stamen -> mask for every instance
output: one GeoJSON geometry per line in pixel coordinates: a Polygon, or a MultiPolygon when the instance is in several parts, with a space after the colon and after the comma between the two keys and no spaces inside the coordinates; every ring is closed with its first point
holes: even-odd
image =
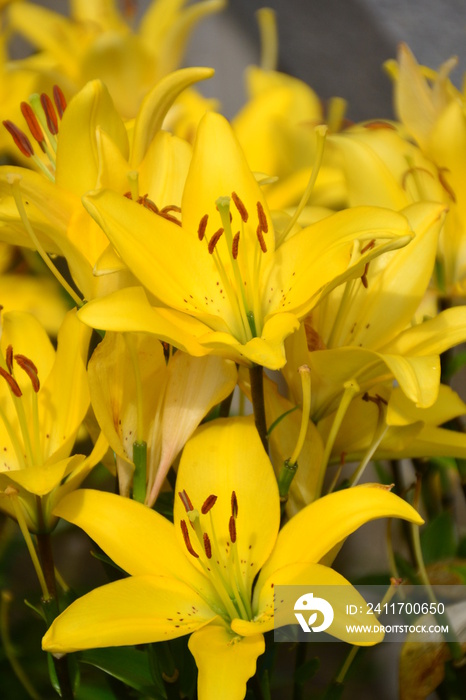
{"type": "Polygon", "coordinates": [[[6,350],[6,361],[7,367],[10,373],[11,374],[12,374],[13,362],[13,349],[12,345],[9,345],[6,350]]]}
{"type": "Polygon", "coordinates": [[[7,371],[0,367],[0,375],[3,376],[9,385],[11,390],[16,397],[21,397],[22,393],[20,388],[17,382],[7,371]]]}
{"type": "Polygon", "coordinates": [[[368,251],[369,250],[373,249],[375,245],[375,239],[373,239],[361,249],[361,255],[368,251]]]}
{"type": "Polygon", "coordinates": [[[259,242],[262,252],[266,253],[267,252],[267,248],[263,235],[260,224],[259,224],[257,228],[256,234],[259,241],[259,242]]]}
{"type": "Polygon", "coordinates": [[[218,241],[222,235],[225,229],[221,228],[220,228],[213,234],[208,244],[208,253],[213,254],[216,245],[218,241]]]}
{"type": "Polygon", "coordinates": [[[138,198],[137,203],[142,205],[143,207],[148,209],[154,213],[159,214],[159,210],[157,206],[153,201],[148,198],[148,194],[146,194],[138,198]]]}
{"type": "Polygon", "coordinates": [[[204,502],[201,509],[201,513],[204,515],[208,513],[214,505],[216,503],[217,497],[216,495],[212,494],[207,497],[207,498],[204,502]]]}
{"type": "Polygon", "coordinates": [[[361,281],[364,287],[367,289],[368,287],[367,273],[369,268],[369,262],[367,262],[365,266],[364,271],[361,277],[361,281]]]}
{"type": "Polygon", "coordinates": [[[212,555],[212,552],[210,539],[207,533],[203,533],[203,540],[205,552],[208,559],[211,559],[212,555]]]}
{"type": "Polygon", "coordinates": [[[237,536],[236,531],[236,527],[235,518],[233,515],[230,517],[229,524],[229,531],[231,542],[234,544],[236,541],[237,536]]]}
{"type": "Polygon", "coordinates": [[[205,214],[201,219],[199,224],[198,231],[198,237],[200,241],[202,241],[205,235],[205,233],[208,221],[208,214],[205,214]]]}
{"type": "Polygon", "coordinates": [[[64,95],[61,89],[57,84],[53,88],[53,95],[56,108],[60,119],[62,119],[65,110],[67,106],[67,103],[64,95]]]}
{"type": "Polygon", "coordinates": [[[232,256],[234,260],[236,260],[238,255],[239,240],[240,236],[240,232],[238,231],[233,238],[232,247],[232,256]]]}
{"type": "Polygon", "coordinates": [[[47,127],[51,135],[56,135],[58,132],[58,121],[56,113],[52,102],[46,93],[42,93],[40,97],[40,101],[46,118],[47,123],[47,127]]]}
{"type": "Polygon", "coordinates": [[[162,213],[167,213],[173,211],[177,213],[181,213],[181,209],[179,206],[175,205],[168,205],[164,207],[161,210],[162,213]]]}
{"type": "Polygon", "coordinates": [[[262,205],[260,201],[257,201],[257,209],[259,221],[260,229],[261,227],[262,232],[267,233],[268,231],[268,224],[266,216],[262,205]]]}
{"type": "Polygon", "coordinates": [[[9,120],[4,120],[2,123],[12,137],[16,145],[23,155],[29,158],[34,155],[34,151],[30,141],[24,132],[19,129],[14,123],[9,120]]]}
{"type": "Polygon", "coordinates": [[[185,521],[181,519],[180,524],[185,544],[188,551],[193,557],[198,558],[199,558],[199,556],[195,551],[192,546],[190,540],[187,525],[185,521]]]}
{"type": "Polygon", "coordinates": [[[232,491],[231,498],[231,512],[233,517],[236,518],[238,514],[238,504],[237,497],[235,491],[232,491]]]}
{"type": "Polygon", "coordinates": [[[45,140],[44,134],[37,118],[34,112],[29,104],[25,102],[21,102],[20,108],[24,118],[34,139],[40,144],[45,140]]]}
{"type": "Polygon", "coordinates": [[[448,173],[451,171],[445,167],[438,167],[438,177],[439,181],[443,188],[451,198],[455,204],[457,200],[456,195],[454,191],[450,185],[449,185],[444,176],[444,172],[448,173]]]}
{"type": "Polygon", "coordinates": [[[194,510],[192,503],[190,499],[185,490],[181,491],[183,492],[178,492],[178,494],[185,508],[187,513],[194,510]]]}
{"type": "Polygon", "coordinates": [[[245,206],[242,201],[235,192],[232,192],[231,196],[236,207],[240,215],[243,222],[245,223],[248,221],[249,215],[247,211],[245,206]]]}
{"type": "Polygon", "coordinates": [[[31,381],[33,388],[36,393],[40,390],[40,382],[38,376],[38,371],[36,366],[30,359],[25,356],[20,354],[15,354],[14,358],[19,366],[29,377],[31,381]]]}

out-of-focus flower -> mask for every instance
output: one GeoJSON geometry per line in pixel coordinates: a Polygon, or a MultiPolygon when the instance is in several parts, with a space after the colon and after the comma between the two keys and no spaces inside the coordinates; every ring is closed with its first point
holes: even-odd
{"type": "Polygon", "coordinates": [[[395,84],[395,106],[398,116],[409,136],[416,141],[423,153],[432,163],[444,191],[444,198],[450,209],[439,243],[438,257],[440,266],[436,280],[439,295],[463,296],[466,292],[466,197],[464,185],[466,174],[466,135],[465,96],[453,86],[448,76],[451,70],[456,64],[456,59],[448,59],[437,72],[418,65],[408,46],[401,44],[397,62],[389,61],[386,66],[395,84]]]}
{"type": "Polygon", "coordinates": [[[96,417],[116,456],[121,494],[128,495],[133,469],[133,442],[147,442],[147,473],[146,502],[153,505],[170,467],[182,448],[209,410],[229,395],[235,387],[237,372],[233,362],[215,357],[194,358],[180,351],[170,356],[167,362],[160,342],[153,336],[138,334],[127,335],[108,333],[95,350],[88,367],[91,401],[96,417]]]}
{"type": "Polygon", "coordinates": [[[119,11],[115,0],[71,0],[69,17],[29,2],[13,3],[8,12],[10,31],[20,33],[39,50],[39,54],[22,61],[21,65],[47,77],[52,83],[59,83],[69,98],[77,92],[90,80],[99,79],[105,83],[121,116],[126,119],[135,117],[144,97],[159,80],[179,66],[192,31],[203,18],[222,9],[225,5],[225,0],[208,0],[187,5],[186,0],[152,0],[136,32],[131,27],[131,15],[126,16],[119,11]]]}
{"type": "Polygon", "coordinates": [[[107,447],[106,441],[100,438],[90,456],[71,455],[78,431],[90,405],[85,366],[90,335],[88,330],[77,320],[75,310],[67,314],[58,336],[58,348],[56,352],[44,330],[33,316],[20,312],[8,312],[3,315],[0,364],[0,426],[1,452],[0,475],[0,508],[13,517],[17,517],[16,507],[20,508],[28,529],[33,532],[49,532],[57,521],[52,511],[59,498],[79,486],[92,467],[99,461],[107,447]]]}
{"type": "Polygon", "coordinates": [[[296,233],[275,249],[274,232],[264,197],[226,120],[219,115],[208,113],[200,124],[182,199],[179,222],[167,220],[111,191],[100,191],[84,197],[85,206],[105,232],[124,262],[149,292],[168,308],[156,309],[136,290],[123,290],[110,297],[92,302],[82,309],[80,319],[96,327],[107,328],[105,319],[117,313],[121,320],[119,330],[142,330],[158,333],[162,339],[176,346],[190,338],[198,343],[200,353],[217,353],[248,365],[254,363],[275,369],[284,365],[283,340],[298,327],[298,319],[306,315],[325,294],[346,279],[362,275],[366,264],[375,256],[406,244],[411,237],[409,224],[403,216],[380,209],[362,208],[338,213],[296,233]],[[155,316],[171,322],[174,332],[169,336],[156,329],[155,316]],[[130,314],[125,322],[119,309],[125,299],[130,314]],[[142,327],[136,328],[133,319],[137,316],[142,327]]]}
{"type": "MultiPolygon", "coordinates": [[[[166,640],[192,633],[189,644],[199,669],[198,692],[201,700],[219,697],[240,700],[246,693],[246,680],[255,673],[256,659],[265,649],[263,633],[273,628],[274,586],[303,584],[346,585],[350,595],[363,602],[345,579],[330,568],[318,563],[324,555],[365,522],[381,517],[402,517],[416,523],[423,522],[409,505],[380,486],[365,486],[333,494],[305,508],[279,532],[280,508],[276,478],[251,419],[221,420],[201,428],[185,447],[178,471],[174,526],[151,509],[115,495],[83,490],[61,502],[55,513],[83,528],[130,577],[97,589],[77,601],[56,619],[42,641],[44,649],[59,653],[98,646],[114,646],[166,640]]],[[[346,640],[345,624],[337,625],[332,633],[346,640]]],[[[376,635],[368,643],[381,641],[376,635]]]]}

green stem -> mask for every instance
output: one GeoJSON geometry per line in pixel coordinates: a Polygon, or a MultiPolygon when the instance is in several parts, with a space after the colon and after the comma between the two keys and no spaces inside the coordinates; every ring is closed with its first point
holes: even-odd
{"type": "Polygon", "coordinates": [[[146,490],[147,444],[145,441],[133,443],[133,460],[135,467],[133,479],[133,499],[142,503],[144,503],[146,496],[146,490]]]}
{"type": "MultiPolygon", "coordinates": [[[[52,550],[50,533],[37,533],[37,540],[40,559],[50,597],[46,600],[43,600],[43,608],[46,618],[49,627],[59,612],[56,586],[55,575],[55,569],[52,550]]],[[[59,658],[52,656],[53,662],[62,700],[73,700],[74,696],[68,664],[68,657],[65,655],[59,658]]]]}
{"type": "Polygon", "coordinates": [[[268,455],[268,444],[264,397],[263,384],[263,367],[259,365],[253,365],[249,370],[252,402],[254,414],[255,424],[265,450],[268,455]]]}

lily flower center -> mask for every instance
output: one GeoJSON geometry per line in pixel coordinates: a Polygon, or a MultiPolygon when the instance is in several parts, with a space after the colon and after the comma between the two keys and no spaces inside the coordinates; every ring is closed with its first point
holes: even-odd
{"type": "MultiPolygon", "coordinates": [[[[221,227],[210,226],[209,215],[205,214],[200,220],[197,233],[199,241],[205,241],[208,254],[212,256],[218,273],[217,290],[222,301],[227,299],[232,312],[232,319],[224,319],[227,323],[235,325],[230,329],[233,335],[244,343],[261,334],[262,316],[260,286],[260,279],[263,254],[267,253],[267,244],[264,234],[268,234],[269,226],[261,201],[256,202],[256,213],[255,238],[250,235],[250,214],[236,191],[229,196],[219,197],[216,201],[216,206],[221,222],[221,227]],[[234,218],[231,211],[231,201],[235,207],[234,218]],[[234,233],[233,222],[240,226],[234,233]],[[250,246],[252,237],[255,245],[250,246]],[[224,246],[219,242],[224,238],[224,246]]],[[[191,313],[197,310],[199,301],[191,298],[182,300],[187,304],[186,311],[191,313]]],[[[214,307],[214,312],[221,313],[214,300],[206,297],[203,303],[206,311],[211,313],[210,306],[214,307]]]]}
{"type": "MultiPolygon", "coordinates": [[[[41,435],[39,425],[39,417],[38,394],[40,387],[37,367],[30,358],[22,354],[14,354],[13,348],[10,344],[6,351],[6,357],[0,356],[0,375],[6,382],[10,391],[10,396],[19,425],[22,442],[15,428],[12,424],[10,415],[4,410],[4,405],[0,405],[0,416],[8,434],[15,453],[17,464],[23,469],[35,465],[43,465],[43,460],[41,446],[41,435]],[[33,389],[30,407],[15,376],[15,365],[25,372],[29,378],[33,389]]],[[[14,464],[14,460],[9,459],[8,448],[4,445],[0,471],[10,471],[17,468],[14,464]]]]}
{"type": "MultiPolygon", "coordinates": [[[[251,603],[251,587],[247,582],[246,573],[242,568],[248,563],[240,559],[237,543],[237,530],[236,523],[238,515],[238,501],[235,491],[231,495],[231,514],[225,526],[225,531],[229,534],[220,538],[217,534],[211,512],[217,500],[217,496],[212,494],[207,497],[199,511],[194,508],[186,491],[182,491],[178,494],[185,508],[187,515],[187,520],[181,519],[180,524],[184,542],[188,553],[197,560],[212,584],[218,596],[218,604],[215,611],[228,623],[237,618],[248,620],[253,619],[251,603]],[[203,526],[203,516],[209,515],[209,528],[203,526]],[[194,531],[193,543],[191,539],[188,523],[194,531]]],[[[213,601],[206,601],[211,607],[213,601]]]]}
{"type": "Polygon", "coordinates": [[[53,102],[46,93],[30,95],[29,102],[21,102],[21,111],[26,121],[31,137],[36,141],[45,157],[45,159],[38,156],[35,152],[30,139],[27,134],[9,120],[2,121],[4,126],[12,137],[16,146],[25,157],[32,158],[41,170],[51,181],[55,181],[57,138],[59,128],[59,119],[61,120],[66,107],[66,100],[61,89],[56,84],[53,89],[53,102]]]}

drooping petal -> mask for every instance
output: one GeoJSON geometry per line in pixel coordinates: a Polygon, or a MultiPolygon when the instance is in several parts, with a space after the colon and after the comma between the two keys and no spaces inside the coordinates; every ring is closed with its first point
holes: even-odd
{"type": "Polygon", "coordinates": [[[265,642],[262,634],[246,637],[240,637],[232,633],[224,626],[213,624],[204,627],[193,633],[189,641],[188,646],[194,657],[199,671],[198,682],[198,694],[199,700],[216,700],[220,697],[224,700],[243,700],[246,693],[246,682],[255,674],[257,658],[265,651],[265,642]]]}
{"type": "Polygon", "coordinates": [[[171,576],[185,582],[196,590],[210,591],[210,585],[206,578],[192,566],[178,543],[173,524],[159,514],[138,502],[113,494],[83,489],[65,496],[55,508],[54,514],[65,519],[82,528],[107,554],[120,567],[133,576],[154,575],[171,576]]]}
{"type": "MultiPolygon", "coordinates": [[[[237,372],[233,362],[212,356],[194,358],[184,353],[178,352],[171,359],[169,365],[169,374],[162,415],[162,447],[159,464],[149,464],[152,474],[152,484],[148,501],[149,506],[155,501],[169,468],[180,451],[209,410],[228,396],[233,390],[236,384],[237,372]]],[[[159,432],[160,426],[154,424],[155,429],[159,432]]]]}
{"type": "Polygon", "coordinates": [[[378,518],[389,517],[399,517],[421,525],[423,520],[409,504],[379,485],[364,485],[333,493],[317,500],[302,510],[288,522],[280,532],[274,549],[270,558],[262,569],[258,583],[259,589],[265,580],[271,577],[274,572],[290,564],[301,562],[316,563],[337,544],[365,523],[378,518]]]}
{"type": "Polygon", "coordinates": [[[191,633],[214,618],[215,614],[198,594],[187,584],[174,578],[154,575],[150,576],[135,576],[120,580],[98,588],[72,603],[62,614],[58,616],[43,638],[42,646],[44,650],[56,653],[63,653],[92,648],[140,644],[169,640],[191,633]]]}
{"type": "MultiPolygon", "coordinates": [[[[231,541],[230,520],[233,514],[232,493],[236,493],[237,513],[235,520],[237,538],[236,545],[244,580],[250,583],[270,554],[277,535],[280,515],[279,510],[278,488],[272,467],[263,447],[251,417],[215,420],[200,428],[186,445],[179,466],[176,491],[186,491],[195,508],[200,511],[203,504],[210,495],[217,496],[217,500],[209,513],[200,516],[203,531],[208,533],[212,543],[218,541],[217,557],[230,567],[227,541],[231,541]],[[256,489],[251,486],[253,480],[260,488],[256,489]]],[[[174,518],[177,529],[177,535],[184,548],[179,521],[188,517],[178,494],[175,499],[174,518]]]]}

